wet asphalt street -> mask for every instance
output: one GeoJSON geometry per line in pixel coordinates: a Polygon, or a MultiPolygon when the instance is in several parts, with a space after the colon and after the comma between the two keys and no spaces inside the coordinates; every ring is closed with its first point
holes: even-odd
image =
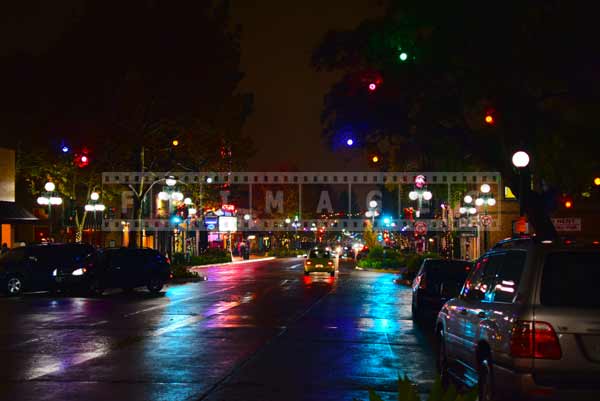
{"type": "Polygon", "coordinates": [[[209,280],[182,285],[170,285],[161,296],[153,296],[141,289],[133,294],[112,293],[101,298],[67,297],[31,294],[16,298],[0,297],[0,400],[127,400],[207,400],[216,401],[343,400],[368,399],[367,389],[374,388],[387,400],[395,399],[396,378],[403,373],[418,382],[421,390],[425,390],[434,378],[434,362],[429,341],[423,330],[414,326],[410,318],[410,293],[408,288],[394,284],[392,274],[360,272],[343,265],[337,278],[315,275],[304,278],[300,259],[286,259],[207,268],[203,272],[209,280]]]}

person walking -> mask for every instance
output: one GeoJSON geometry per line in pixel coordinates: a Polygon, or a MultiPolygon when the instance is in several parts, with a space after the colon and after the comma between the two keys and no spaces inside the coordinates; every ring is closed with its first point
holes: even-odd
{"type": "Polygon", "coordinates": [[[9,250],[7,243],[3,243],[0,250],[0,255],[7,253],[9,250]]]}

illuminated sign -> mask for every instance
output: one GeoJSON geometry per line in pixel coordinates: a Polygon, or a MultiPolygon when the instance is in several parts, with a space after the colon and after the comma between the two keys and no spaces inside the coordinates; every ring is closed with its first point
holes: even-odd
{"type": "Polygon", "coordinates": [[[234,205],[229,204],[225,204],[223,205],[222,205],[221,209],[226,212],[234,213],[235,211],[236,210],[234,205]]]}
{"type": "Polygon", "coordinates": [[[237,217],[225,216],[220,216],[219,219],[219,231],[222,232],[236,232],[237,230],[237,217]]]}

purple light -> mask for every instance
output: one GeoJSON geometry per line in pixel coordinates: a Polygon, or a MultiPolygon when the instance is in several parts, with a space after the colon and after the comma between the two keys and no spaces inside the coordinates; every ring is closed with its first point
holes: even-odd
{"type": "Polygon", "coordinates": [[[61,149],[63,153],[68,153],[70,149],[69,148],[68,146],[63,146],[61,149]]]}
{"type": "Polygon", "coordinates": [[[378,86],[374,83],[370,83],[368,87],[370,91],[374,91],[377,87],[378,86]]]}
{"type": "Polygon", "coordinates": [[[354,144],[354,140],[350,138],[348,139],[347,139],[346,143],[348,146],[352,146],[354,144]]]}

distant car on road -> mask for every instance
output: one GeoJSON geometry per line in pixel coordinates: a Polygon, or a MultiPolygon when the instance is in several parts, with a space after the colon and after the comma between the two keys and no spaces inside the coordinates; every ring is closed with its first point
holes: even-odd
{"type": "Polygon", "coordinates": [[[600,392],[600,298],[597,293],[600,280],[600,248],[596,246],[573,246],[549,241],[545,243],[529,239],[502,241],[478,260],[467,279],[459,297],[448,301],[439,313],[436,325],[438,345],[438,366],[444,379],[452,377],[469,386],[478,385],[481,400],[516,399],[570,400],[597,400],[600,392]]]}
{"type": "Polygon", "coordinates": [[[0,288],[9,295],[18,295],[26,291],[53,291],[57,289],[56,275],[58,270],[74,277],[83,276],[88,267],[89,259],[95,254],[95,250],[92,246],[85,244],[48,244],[46,245],[32,245],[16,248],[0,256],[0,288]]]}
{"type": "MultiPolygon", "coordinates": [[[[81,279],[92,293],[101,294],[107,289],[114,288],[120,288],[125,291],[129,291],[137,287],[146,286],[151,293],[159,293],[164,285],[171,277],[170,261],[157,251],[152,249],[118,248],[109,248],[98,252],[90,266],[85,272],[81,279]]],[[[63,285],[69,286],[73,284],[73,275],[59,275],[56,280],[63,285]]]]}
{"type": "Polygon", "coordinates": [[[429,258],[424,260],[413,282],[412,289],[412,316],[414,320],[427,319],[435,320],[443,304],[450,299],[459,295],[461,289],[472,267],[471,262],[460,260],[432,259],[429,258]]]}
{"type": "Polygon", "coordinates": [[[310,251],[304,263],[304,275],[308,276],[312,272],[325,272],[329,273],[331,277],[335,276],[335,259],[330,250],[316,248],[310,251]]]}

